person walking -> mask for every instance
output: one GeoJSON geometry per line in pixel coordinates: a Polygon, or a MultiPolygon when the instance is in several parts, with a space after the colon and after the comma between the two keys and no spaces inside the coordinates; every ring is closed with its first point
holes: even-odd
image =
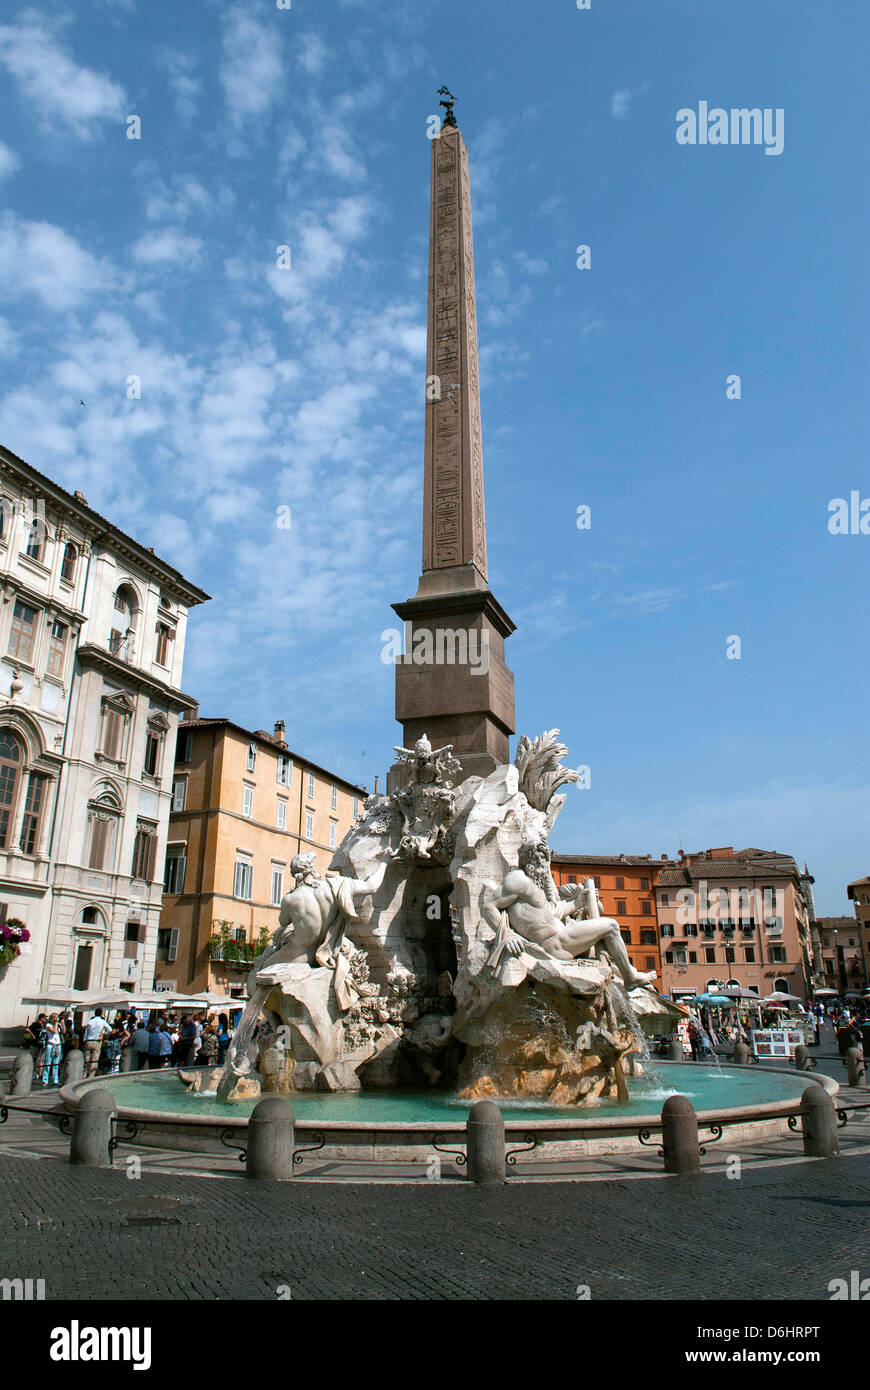
{"type": "Polygon", "coordinates": [[[85,1025],[83,1034],[85,1061],[85,1078],[89,1078],[97,1074],[104,1035],[111,1030],[103,1015],[102,1008],[97,1008],[94,1015],[85,1025]]]}
{"type": "Polygon", "coordinates": [[[196,1027],[190,1016],[185,1016],[182,1021],[182,1026],[180,1036],[180,1066],[187,1068],[194,1064],[197,1036],[196,1027]]]}
{"type": "Polygon", "coordinates": [[[123,1015],[118,1014],[112,1027],[105,1040],[105,1074],[117,1074],[120,1069],[120,1060],[123,1047],[128,1041],[130,1036],[125,1025],[123,1015]]]}
{"type": "Polygon", "coordinates": [[[158,1065],[162,1068],[170,1065],[171,1058],[173,1047],[172,1037],[167,1023],[164,1020],[158,1028],[158,1035],[160,1042],[159,1063],[158,1065]]]}
{"type": "Polygon", "coordinates": [[[49,1084],[59,1086],[59,1067],[62,1050],[62,1039],[57,1014],[52,1014],[46,1024],[43,1032],[44,1038],[44,1050],[42,1074],[42,1084],[45,1088],[49,1084]]]}
{"type": "Polygon", "coordinates": [[[148,1064],[150,1069],[157,1069],[161,1067],[161,1036],[158,1030],[158,1026],[156,1020],[149,1025],[148,1030],[149,1041],[148,1044],[148,1064]]]}
{"type": "Polygon", "coordinates": [[[150,1033],[144,1022],[139,1022],[132,1033],[130,1039],[130,1045],[133,1051],[135,1064],[133,1070],[144,1069],[148,1064],[150,1033]]]}
{"type": "Polygon", "coordinates": [[[200,1049],[197,1058],[197,1065],[205,1067],[217,1066],[220,1047],[217,1026],[213,1023],[208,1025],[202,1037],[200,1049]]]}

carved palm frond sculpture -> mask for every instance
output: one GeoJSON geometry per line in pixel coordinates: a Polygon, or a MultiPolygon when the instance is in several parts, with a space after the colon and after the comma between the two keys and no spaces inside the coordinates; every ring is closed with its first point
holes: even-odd
{"type": "Polygon", "coordinates": [[[560,729],[552,729],[541,734],[533,740],[524,735],[518,741],[515,763],[519,773],[519,787],[532,807],[546,813],[557,789],[561,786],[580,780],[580,773],[562,766],[562,760],[568,753],[568,747],[556,740],[560,729]]]}

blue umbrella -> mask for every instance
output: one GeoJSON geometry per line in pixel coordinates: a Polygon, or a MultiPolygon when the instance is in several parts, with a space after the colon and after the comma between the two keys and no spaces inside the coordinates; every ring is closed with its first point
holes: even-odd
{"type": "Polygon", "coordinates": [[[718,1006],[725,1006],[733,1004],[736,1001],[721,995],[704,993],[699,995],[695,996],[693,1002],[702,1004],[718,1006]]]}

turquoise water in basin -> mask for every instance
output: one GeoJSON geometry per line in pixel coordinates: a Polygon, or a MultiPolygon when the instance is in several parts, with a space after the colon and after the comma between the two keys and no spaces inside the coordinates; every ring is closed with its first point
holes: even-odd
{"type": "MultiPolygon", "coordinates": [[[[506,1120],[554,1120],[599,1115],[603,1118],[657,1113],[668,1096],[677,1093],[686,1095],[698,1111],[774,1102],[799,1096],[810,1081],[809,1076],[791,1071],[760,1071],[750,1066],[719,1071],[715,1066],[672,1063],[662,1067],[655,1077],[629,1078],[630,1103],[605,1100],[592,1107],[558,1106],[537,1102],[504,1100],[498,1102],[506,1120]]],[[[296,1120],[317,1123],[349,1121],[375,1126],[381,1123],[464,1123],[472,1102],[458,1099],[453,1093],[434,1091],[373,1091],[357,1093],[298,1092],[290,1098],[296,1120]]],[[[258,1101],[252,1100],[229,1105],[218,1102],[214,1096],[189,1094],[174,1072],[156,1072],[112,1077],[98,1083],[116,1097],[120,1108],[171,1112],[191,1118],[208,1117],[231,1119],[248,1117],[258,1101]]]]}

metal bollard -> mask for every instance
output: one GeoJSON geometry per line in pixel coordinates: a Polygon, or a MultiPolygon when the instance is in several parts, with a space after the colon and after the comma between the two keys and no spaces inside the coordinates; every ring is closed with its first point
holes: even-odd
{"type": "Polygon", "coordinates": [[[814,1059],[812,1058],[806,1045],[800,1044],[795,1048],[794,1061],[795,1069],[805,1071],[813,1069],[814,1065],[814,1059]]]}
{"type": "Polygon", "coordinates": [[[700,1154],[697,1115],[690,1101],[684,1095],[673,1095],[665,1101],[661,1113],[665,1171],[674,1174],[690,1174],[700,1172],[700,1154]]]}
{"type": "Polygon", "coordinates": [[[466,1124],[467,1166],[469,1179],[477,1184],[505,1184],[505,1131],[504,1122],[500,1109],[493,1101],[483,1100],[475,1103],[470,1110],[466,1124]]]}
{"type": "Polygon", "coordinates": [[[848,1077],[848,1084],[851,1088],[864,1086],[866,1074],[866,1063],[861,1049],[856,1046],[851,1048],[846,1052],[845,1061],[848,1077]]]}
{"type": "Polygon", "coordinates": [[[34,1063],[32,1055],[28,1050],[16,1056],[11,1070],[9,1098],[26,1096],[31,1093],[33,1081],[34,1063]]]}
{"type": "Polygon", "coordinates": [[[61,1084],[65,1086],[82,1080],[84,1073],[84,1055],[81,1049],[72,1048],[67,1053],[61,1064],[60,1072],[61,1084]]]}
{"type": "Polygon", "coordinates": [[[732,1059],[735,1064],[749,1064],[751,1055],[749,1046],[743,1042],[737,1042],[734,1046],[732,1059]]]}
{"type": "Polygon", "coordinates": [[[293,1164],[295,1121],[291,1106],[283,1097],[269,1096],[259,1101],[251,1115],[247,1129],[245,1177],[255,1179],[288,1180],[293,1176],[293,1164]]]}
{"type": "Polygon", "coordinates": [[[668,1060],[683,1062],[684,1056],[682,1043],[679,1038],[672,1038],[668,1045],[668,1060]]]}
{"type": "Polygon", "coordinates": [[[78,1103],[73,1119],[69,1159],[70,1164],[101,1167],[109,1166],[110,1158],[109,1146],[112,1135],[112,1119],[116,1112],[116,1103],[110,1093],[102,1089],[86,1090],[78,1103]]]}
{"type": "Polygon", "coordinates": [[[816,1157],[831,1157],[839,1155],[840,1150],[837,1132],[838,1127],[836,1109],[832,1097],[818,1084],[812,1084],[805,1089],[802,1096],[800,1110],[802,1126],[804,1155],[816,1157]]]}

